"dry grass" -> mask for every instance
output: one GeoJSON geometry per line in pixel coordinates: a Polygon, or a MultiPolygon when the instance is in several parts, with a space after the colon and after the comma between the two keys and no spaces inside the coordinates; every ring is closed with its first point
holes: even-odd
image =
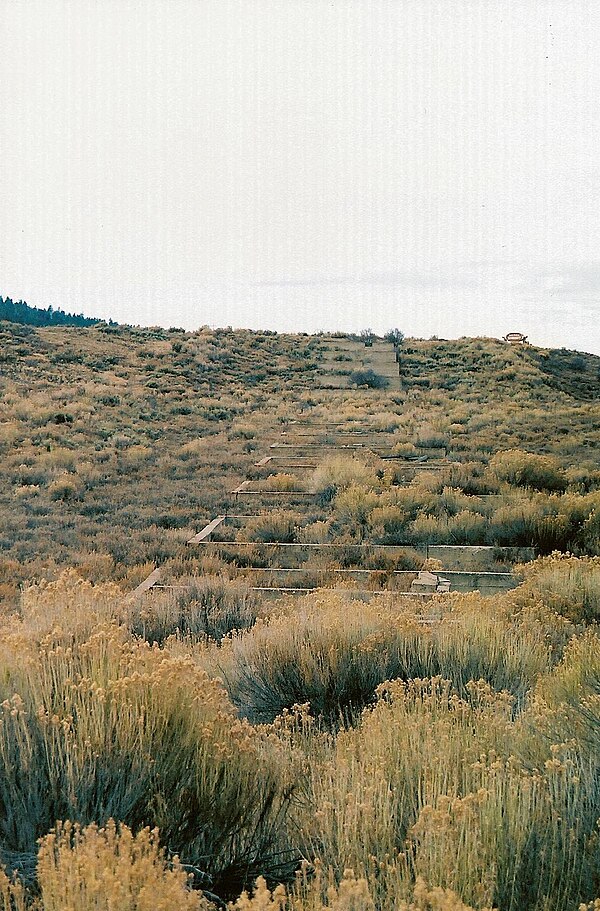
{"type": "Polygon", "coordinates": [[[540,599],[550,608],[573,622],[597,622],[600,617],[600,557],[587,557],[577,558],[568,554],[555,553],[547,557],[518,567],[525,580],[519,595],[525,597],[534,597],[540,599]]]}
{"type": "Polygon", "coordinates": [[[367,879],[376,908],[393,910],[410,896],[416,876],[458,893],[462,901],[476,908],[496,906],[507,911],[526,909],[562,909],[574,906],[579,896],[595,894],[595,817],[599,810],[594,770],[574,747],[539,748],[545,759],[539,769],[518,756],[536,735],[529,717],[512,718],[511,700],[479,683],[469,685],[469,701],[454,698],[449,682],[438,680],[396,682],[385,687],[376,706],[365,713],[358,727],[341,733],[330,745],[330,755],[312,767],[311,812],[303,819],[302,830],[310,836],[306,851],[323,859],[338,882],[347,866],[367,879]]]}
{"type": "MultiPolygon", "coordinates": [[[[599,442],[597,360],[584,357],[575,371],[568,352],[515,351],[492,340],[403,341],[399,376],[384,390],[338,388],[361,362],[358,341],[204,329],[190,334],[150,330],[7,330],[3,326],[3,418],[0,439],[6,482],[0,491],[1,597],[7,601],[0,629],[0,856],[23,875],[23,884],[0,878],[3,911],[111,908],[203,907],[171,853],[214,875],[214,889],[242,909],[300,911],[567,911],[594,906],[598,883],[600,672],[597,633],[600,476],[591,454],[599,442]],[[570,550],[523,567],[523,586],[502,596],[454,595],[422,605],[391,594],[368,599],[326,591],[269,608],[235,578],[242,563],[285,566],[308,555],[292,548],[275,556],[270,541],[347,544],[306,562],[306,576],[330,582],[340,566],[418,567],[423,559],[413,551],[392,560],[356,542],[534,544],[544,553],[570,550]],[[239,548],[194,550],[184,543],[212,517],[232,511],[230,492],[245,476],[257,483],[265,473],[254,464],[298,415],[348,430],[383,431],[381,451],[437,459],[441,470],[422,471],[410,462],[385,462],[364,452],[320,460],[316,471],[274,464],[264,487],[318,492],[295,511],[267,510],[239,531],[239,548]],[[127,595],[157,564],[177,588],[136,602],[127,595]],[[42,839],[37,882],[33,885],[37,840],[42,839]]],[[[496,568],[501,555],[489,552],[487,568],[496,568]]]]}
{"type": "Polygon", "coordinates": [[[158,845],[158,832],[143,828],[134,836],[125,825],[118,826],[110,819],[104,829],[93,825],[83,829],[68,822],[60,826],[41,840],[38,861],[38,873],[41,895],[40,909],[47,911],[172,911],[209,911],[211,904],[199,894],[189,890],[189,876],[176,862],[168,864],[158,845]]]}
{"type": "MultiPolygon", "coordinates": [[[[324,361],[340,346],[356,367],[365,350],[357,340],[201,329],[196,334],[121,327],[110,329],[31,328],[0,325],[3,354],[3,419],[0,440],[6,483],[0,491],[0,539],[6,563],[0,563],[0,599],[15,607],[20,583],[42,578],[55,578],[64,566],[78,566],[89,581],[116,581],[124,590],[135,587],[145,564],[179,559],[198,521],[220,513],[228,506],[228,492],[252,471],[257,449],[264,452],[277,426],[303,412],[310,421],[340,422],[343,429],[384,432],[390,449],[410,455],[442,452],[423,448],[424,443],[448,444],[450,463],[442,485],[468,493],[501,493],[502,501],[488,510],[473,497],[458,511],[441,490],[416,493],[415,508],[401,527],[407,541],[537,544],[545,553],[557,549],[594,554],[600,549],[598,490],[600,475],[590,454],[598,443],[596,389],[597,365],[591,355],[574,375],[566,352],[514,352],[492,339],[446,342],[406,340],[402,349],[401,390],[322,390],[324,361]],[[492,458],[512,450],[542,465],[534,486],[546,469],[570,486],[563,497],[507,484],[486,468],[492,458]],[[515,374],[510,382],[501,379],[507,367],[515,374]],[[552,423],[548,424],[547,405],[552,403],[552,423]],[[469,382],[476,366],[478,386],[469,382]]],[[[293,470],[301,487],[320,491],[323,504],[348,486],[367,488],[396,486],[390,477],[381,477],[365,455],[347,456],[343,465],[320,467],[315,478],[293,470]]],[[[351,538],[355,508],[346,511],[342,497],[336,531],[351,538]]],[[[375,521],[364,530],[364,537],[381,539],[381,522],[375,521]]],[[[383,496],[373,510],[398,505],[383,496]]],[[[275,484],[297,484],[285,478],[275,484]]]]}
{"type": "MultiPolygon", "coordinates": [[[[0,844],[12,852],[30,852],[58,818],[103,825],[110,817],[134,827],[158,824],[169,847],[231,885],[243,881],[249,871],[280,865],[280,831],[293,779],[291,765],[275,742],[237,718],[220,683],[211,679],[188,659],[174,657],[133,639],[124,627],[99,624],[89,636],[75,639],[70,632],[55,628],[40,640],[22,624],[17,624],[0,638],[2,721],[0,729],[0,844]],[[256,780],[256,767],[261,766],[261,778],[256,780]]],[[[83,606],[71,601],[73,614],[83,606]]]]}
{"type": "Polygon", "coordinates": [[[342,456],[334,456],[324,459],[314,473],[312,479],[312,487],[322,502],[326,503],[333,499],[337,494],[352,486],[373,487],[378,483],[372,469],[361,461],[360,457],[342,456]]]}
{"type": "MultiPolygon", "coordinates": [[[[183,872],[166,864],[146,827],[159,827],[161,844],[214,876],[216,892],[233,898],[261,872],[270,878],[236,903],[239,909],[279,908],[294,911],[498,908],[502,911],[563,911],[598,895],[596,825],[598,817],[600,652],[595,630],[574,627],[540,599],[552,600],[543,587],[537,603],[525,589],[489,600],[473,593],[399,608],[388,594],[368,603],[322,591],[217,644],[179,639],[154,648],[133,636],[131,606],[115,586],[92,586],[71,573],[54,582],[27,589],[21,616],[5,623],[0,640],[1,719],[0,730],[0,847],[11,868],[30,872],[38,838],[43,838],[38,880],[40,911],[68,908],[73,893],[86,902],[119,894],[120,907],[145,908],[143,884],[151,882],[154,907],[202,907],[202,898],[186,891],[183,872]],[[220,668],[244,712],[267,718],[289,706],[272,724],[252,726],[237,716],[216,674],[220,668]],[[290,883],[294,863],[302,856],[313,864],[290,883]],[[48,839],[57,819],[72,820],[48,839]],[[105,873],[102,898],[97,896],[101,868],[105,873]]],[[[1,883],[6,911],[20,911],[35,898],[5,878],[1,883]]],[[[595,561],[568,559],[569,572],[598,573],[595,561]]],[[[539,562],[540,573],[562,561],[539,562]]]]}
{"type": "MultiPolygon", "coordinates": [[[[317,866],[317,875],[309,881],[304,877],[299,877],[294,890],[289,892],[280,886],[271,893],[264,879],[259,879],[252,895],[244,893],[232,907],[232,911],[375,911],[376,907],[372,897],[368,881],[363,877],[357,877],[352,869],[346,869],[339,884],[324,875],[317,866]]],[[[429,889],[424,881],[418,878],[410,899],[395,904],[395,911],[474,911],[473,907],[465,905],[453,891],[440,888],[429,889]]],[[[482,907],[481,911],[491,911],[482,907]]]]}
{"type": "Polygon", "coordinates": [[[219,641],[230,633],[251,627],[258,616],[260,604],[256,596],[244,582],[231,580],[221,575],[206,575],[199,577],[177,577],[177,589],[162,591],[153,591],[130,607],[127,622],[133,632],[150,642],[162,643],[170,636],[175,635],[192,643],[200,639],[219,641]]]}
{"type": "Polygon", "coordinates": [[[486,679],[496,690],[510,690],[521,703],[538,676],[550,668],[549,648],[537,631],[509,618],[491,616],[482,597],[460,598],[438,601],[438,620],[433,624],[423,623],[421,602],[413,602],[402,608],[385,596],[365,603],[324,591],[301,600],[293,611],[270,617],[245,633],[236,636],[208,660],[225,679],[231,697],[242,713],[255,722],[272,721],[283,709],[308,702],[314,715],[334,725],[350,717],[373,699],[377,686],[386,680],[400,678],[405,680],[441,674],[451,679],[456,692],[464,695],[469,680],[486,679]]]}

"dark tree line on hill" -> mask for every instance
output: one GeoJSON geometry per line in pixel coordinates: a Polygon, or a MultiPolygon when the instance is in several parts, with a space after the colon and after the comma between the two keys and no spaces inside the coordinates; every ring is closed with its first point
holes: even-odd
{"type": "MultiPolygon", "coordinates": [[[[45,309],[33,307],[22,301],[15,302],[8,298],[0,297],[0,319],[8,320],[15,323],[37,326],[92,326],[105,321],[94,318],[86,317],[82,314],[69,314],[60,309],[55,309],[51,306],[45,309]]],[[[108,325],[116,325],[111,319],[108,325]]]]}

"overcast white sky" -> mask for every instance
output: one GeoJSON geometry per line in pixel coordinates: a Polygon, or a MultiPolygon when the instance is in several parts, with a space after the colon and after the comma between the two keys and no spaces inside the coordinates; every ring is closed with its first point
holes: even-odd
{"type": "Polygon", "coordinates": [[[0,295],[140,324],[241,326],[287,330],[401,328],[407,335],[451,337],[524,330],[534,343],[600,351],[600,3],[589,0],[109,0],[0,0],[0,208],[0,295]]]}

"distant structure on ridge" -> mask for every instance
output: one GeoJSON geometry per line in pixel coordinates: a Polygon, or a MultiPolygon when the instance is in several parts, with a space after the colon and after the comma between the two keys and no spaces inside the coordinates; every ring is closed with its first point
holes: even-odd
{"type": "Polygon", "coordinates": [[[528,336],[523,334],[519,332],[510,332],[502,338],[503,340],[512,345],[527,344],[528,336]]]}

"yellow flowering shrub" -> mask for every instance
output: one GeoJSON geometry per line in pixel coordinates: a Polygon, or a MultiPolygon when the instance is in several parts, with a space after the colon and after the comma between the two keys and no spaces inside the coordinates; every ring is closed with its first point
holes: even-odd
{"type": "Polygon", "coordinates": [[[201,893],[190,891],[187,875],[176,860],[170,865],[158,845],[158,832],[144,828],[134,836],[129,828],[109,820],[106,826],[101,828],[94,824],[82,829],[79,825],[65,822],[41,840],[38,861],[38,874],[42,911],[209,911],[211,906],[201,893]]]}
{"type": "Polygon", "coordinates": [[[15,851],[32,852],[36,841],[60,819],[102,824],[112,817],[136,828],[147,824],[158,825],[172,850],[185,850],[186,858],[212,874],[235,881],[247,871],[269,869],[271,854],[281,863],[281,829],[295,778],[293,763],[275,738],[238,718],[221,684],[201,670],[190,658],[174,657],[141,641],[132,640],[123,628],[101,624],[86,640],[64,646],[52,632],[38,643],[16,634],[0,636],[0,651],[0,843],[15,851]]]}

